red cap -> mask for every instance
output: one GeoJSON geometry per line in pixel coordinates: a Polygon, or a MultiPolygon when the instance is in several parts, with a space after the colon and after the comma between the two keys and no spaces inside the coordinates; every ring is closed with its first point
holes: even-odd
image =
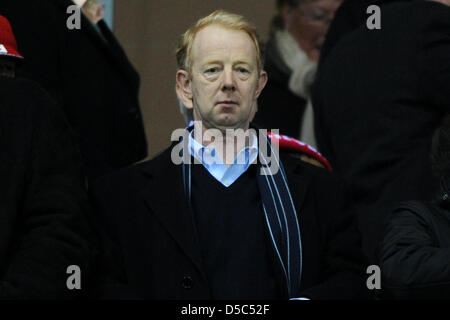
{"type": "Polygon", "coordinates": [[[6,56],[14,58],[18,58],[23,59],[23,56],[18,52],[17,45],[11,26],[8,20],[4,16],[0,15],[0,56],[6,56]]]}

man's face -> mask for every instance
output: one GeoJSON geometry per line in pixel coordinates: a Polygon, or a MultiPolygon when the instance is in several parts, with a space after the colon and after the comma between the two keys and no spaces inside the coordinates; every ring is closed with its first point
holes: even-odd
{"type": "Polygon", "coordinates": [[[179,69],[177,75],[177,83],[183,90],[176,89],[186,107],[194,109],[194,120],[202,121],[204,129],[213,128],[224,130],[230,128],[238,128],[247,129],[256,108],[256,100],[268,79],[266,73],[258,70],[256,48],[251,38],[246,32],[228,29],[218,25],[209,25],[197,33],[192,47],[191,58],[191,74],[179,69]],[[184,92],[181,97],[180,91],[184,92]]]}
{"type": "Polygon", "coordinates": [[[317,61],[319,58],[320,51],[325,39],[330,23],[334,17],[335,12],[342,2],[341,0],[305,0],[296,8],[283,7],[283,16],[285,25],[287,29],[295,39],[299,45],[307,54],[312,61],[317,61]]]}

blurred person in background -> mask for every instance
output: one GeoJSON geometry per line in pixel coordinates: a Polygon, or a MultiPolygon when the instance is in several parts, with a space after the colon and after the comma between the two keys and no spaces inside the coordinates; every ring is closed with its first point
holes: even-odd
{"type": "Polygon", "coordinates": [[[326,56],[322,57],[313,91],[313,101],[316,137],[320,151],[330,162],[336,172],[345,178],[352,186],[363,242],[364,251],[372,264],[377,264],[375,249],[380,239],[383,222],[395,204],[403,200],[430,200],[432,187],[436,182],[432,174],[429,158],[432,136],[450,107],[450,9],[447,1],[403,0],[381,0],[362,3],[356,0],[345,2],[337,12],[325,44],[326,56]],[[381,11],[381,29],[369,29],[366,22],[371,15],[366,12],[369,3],[378,5],[381,11]]]}
{"type": "Polygon", "coordinates": [[[316,67],[328,28],[336,10],[342,2],[341,0],[277,0],[277,14],[272,21],[270,38],[265,49],[265,68],[269,78],[268,83],[259,100],[259,108],[254,121],[256,125],[269,129],[279,129],[281,134],[287,135],[301,140],[316,148],[313,123],[313,112],[310,100],[310,87],[315,77],[316,67]]]}
{"type": "Polygon", "coordinates": [[[127,58],[123,50],[103,19],[103,5],[96,0],[77,0],[73,2],[69,0],[1,0],[0,5],[0,13],[9,19],[15,32],[20,51],[27,59],[16,72],[19,76],[35,80],[47,90],[64,112],[76,135],[85,165],[87,175],[90,180],[145,158],[147,150],[143,125],[138,99],[139,76],[127,58]],[[77,5],[80,9],[80,28],[68,29],[68,22],[76,12],[68,9],[77,5]]]}
{"type": "Polygon", "coordinates": [[[22,56],[19,52],[8,20],[0,15],[0,189],[0,299],[62,299],[77,297],[83,290],[68,290],[68,266],[79,266],[79,283],[69,281],[75,288],[84,289],[90,269],[89,262],[91,248],[89,244],[90,234],[85,214],[89,210],[82,172],[81,158],[73,134],[62,112],[54,103],[48,94],[35,82],[28,80],[15,78],[15,66],[24,62],[22,56]]]}

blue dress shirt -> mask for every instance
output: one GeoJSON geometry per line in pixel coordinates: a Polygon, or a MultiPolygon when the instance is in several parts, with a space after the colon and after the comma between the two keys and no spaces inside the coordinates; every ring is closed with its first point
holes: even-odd
{"type": "Polygon", "coordinates": [[[258,144],[256,135],[252,132],[250,134],[250,146],[243,148],[238,154],[234,160],[233,164],[228,167],[224,164],[222,159],[214,147],[204,146],[195,140],[193,136],[194,129],[189,136],[188,148],[192,156],[205,167],[206,170],[218,181],[226,187],[228,187],[236,181],[242,174],[246,172],[249,167],[256,159],[258,155],[258,144]]]}

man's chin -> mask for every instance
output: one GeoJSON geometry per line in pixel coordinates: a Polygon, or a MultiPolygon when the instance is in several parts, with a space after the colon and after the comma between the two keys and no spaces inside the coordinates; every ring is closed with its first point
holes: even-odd
{"type": "Polygon", "coordinates": [[[223,115],[224,114],[214,117],[206,118],[197,121],[201,121],[204,128],[202,129],[217,129],[223,131],[230,129],[247,129],[249,125],[249,122],[238,117],[233,116],[228,114],[229,115],[223,115]]]}
{"type": "Polygon", "coordinates": [[[235,119],[222,119],[221,121],[217,121],[215,124],[215,127],[220,130],[233,129],[243,129],[248,127],[248,122],[246,127],[242,121],[238,121],[235,119]]]}

